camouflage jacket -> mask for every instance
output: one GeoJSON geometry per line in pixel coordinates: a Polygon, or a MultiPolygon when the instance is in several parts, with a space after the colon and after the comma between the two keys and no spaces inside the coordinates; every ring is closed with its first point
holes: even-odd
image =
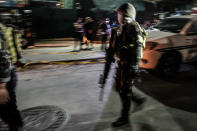
{"type": "Polygon", "coordinates": [[[10,75],[12,67],[11,66],[10,56],[9,55],[6,48],[5,49],[5,44],[3,34],[0,30],[0,83],[5,83],[9,81],[10,79],[10,75]]]}
{"type": "Polygon", "coordinates": [[[22,54],[21,43],[21,36],[20,32],[19,34],[17,30],[11,27],[8,27],[2,24],[0,24],[0,29],[2,32],[4,36],[5,45],[8,53],[10,56],[12,64],[14,64],[20,59],[22,55],[20,54],[22,54]]]}
{"type": "Polygon", "coordinates": [[[3,43],[5,47],[5,52],[3,51],[1,51],[2,55],[4,54],[8,54],[8,56],[2,57],[0,58],[2,58],[0,62],[0,83],[4,82],[8,82],[10,80],[10,76],[11,68],[12,70],[11,64],[13,65],[17,62],[18,62],[21,57],[21,51],[22,53],[21,44],[21,34],[15,29],[11,27],[8,27],[2,24],[0,24],[1,37],[0,40],[1,43],[0,42],[0,46],[1,44],[0,49],[3,50],[2,45],[3,43]],[[7,62],[10,61],[11,59],[11,62],[7,62]]]}
{"type": "Polygon", "coordinates": [[[123,25],[118,29],[116,31],[116,42],[112,42],[112,46],[111,46],[115,51],[114,50],[115,57],[119,59],[119,60],[129,64],[129,65],[134,66],[138,66],[140,61],[142,57],[143,43],[143,36],[140,25],[136,22],[135,21],[133,22],[127,23],[123,25]]]}

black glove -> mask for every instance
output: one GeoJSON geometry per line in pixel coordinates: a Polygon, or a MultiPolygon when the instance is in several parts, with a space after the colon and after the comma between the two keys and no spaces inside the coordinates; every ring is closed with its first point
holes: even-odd
{"type": "Polygon", "coordinates": [[[105,84],[104,76],[101,74],[99,80],[99,84],[105,84]]]}
{"type": "Polygon", "coordinates": [[[14,64],[16,67],[20,67],[23,68],[25,64],[23,63],[19,60],[20,61],[18,61],[14,64]]]}
{"type": "Polygon", "coordinates": [[[130,75],[131,79],[136,79],[140,77],[140,72],[138,67],[136,66],[132,66],[134,67],[131,67],[130,71],[130,75]]]}
{"type": "Polygon", "coordinates": [[[119,52],[120,59],[122,60],[126,59],[127,60],[129,56],[129,54],[130,54],[128,49],[126,47],[122,47],[119,52]]]}

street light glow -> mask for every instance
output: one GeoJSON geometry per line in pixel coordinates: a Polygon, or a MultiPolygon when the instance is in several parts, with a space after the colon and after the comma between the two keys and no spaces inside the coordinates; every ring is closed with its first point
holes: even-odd
{"type": "Polygon", "coordinates": [[[2,3],[6,3],[8,1],[0,0],[0,5],[2,3]]]}

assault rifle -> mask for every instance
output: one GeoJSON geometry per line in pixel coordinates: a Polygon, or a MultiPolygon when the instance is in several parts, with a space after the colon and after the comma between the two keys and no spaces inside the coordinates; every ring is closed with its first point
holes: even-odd
{"type": "Polygon", "coordinates": [[[106,62],[104,68],[104,70],[103,74],[100,75],[100,76],[99,84],[101,84],[100,87],[101,89],[99,97],[99,101],[102,101],[103,99],[104,92],[104,88],[106,81],[107,78],[110,70],[111,64],[113,61],[114,63],[114,58],[113,58],[115,51],[115,49],[116,45],[115,47],[117,40],[116,41],[117,35],[117,33],[115,29],[112,29],[110,43],[109,42],[109,47],[106,51],[106,59],[105,57],[106,62]]]}

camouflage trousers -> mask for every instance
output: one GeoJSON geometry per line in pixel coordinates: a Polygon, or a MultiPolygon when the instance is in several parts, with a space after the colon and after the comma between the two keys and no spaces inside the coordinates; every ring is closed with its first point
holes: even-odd
{"type": "Polygon", "coordinates": [[[122,117],[128,117],[131,105],[131,100],[136,101],[134,102],[138,102],[138,100],[137,96],[133,93],[132,89],[134,86],[134,79],[131,78],[133,78],[131,73],[130,72],[130,67],[126,65],[122,62],[119,62],[117,63],[118,65],[116,69],[115,84],[116,91],[119,93],[122,105],[122,109],[121,114],[122,112],[122,117]]]}

